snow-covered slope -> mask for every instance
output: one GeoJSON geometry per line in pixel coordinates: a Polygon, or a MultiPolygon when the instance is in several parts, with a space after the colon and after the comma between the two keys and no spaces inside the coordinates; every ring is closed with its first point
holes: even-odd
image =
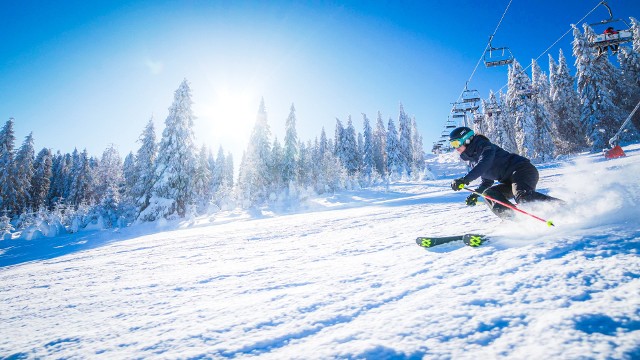
{"type": "Polygon", "coordinates": [[[589,358],[640,359],[640,221],[640,146],[629,146],[626,158],[606,161],[597,153],[541,166],[540,190],[569,201],[564,210],[541,207],[527,209],[555,221],[554,229],[524,216],[512,223],[501,223],[483,206],[466,208],[463,195],[447,188],[456,171],[431,182],[394,184],[389,191],[361,191],[310,200],[303,213],[254,216],[236,213],[192,222],[191,226],[163,231],[135,227],[116,232],[87,232],[64,237],[31,241],[11,240],[0,242],[0,358],[207,358],[324,359],[459,358],[562,359],[589,358]],[[491,235],[491,242],[477,249],[454,243],[430,249],[419,248],[413,240],[419,235],[445,235],[479,231],[491,235]]]}

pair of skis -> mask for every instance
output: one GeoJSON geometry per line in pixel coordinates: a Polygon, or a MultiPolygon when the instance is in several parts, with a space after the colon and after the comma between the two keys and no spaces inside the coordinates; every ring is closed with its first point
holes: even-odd
{"type": "Polygon", "coordinates": [[[452,242],[459,241],[463,241],[466,246],[476,247],[480,246],[487,240],[486,236],[478,234],[466,234],[462,235],[442,237],[417,237],[416,242],[419,246],[427,248],[452,242]]]}
{"type": "MultiPolygon", "coordinates": [[[[488,240],[485,235],[475,234],[466,234],[461,235],[442,237],[420,237],[416,238],[416,242],[419,246],[427,248],[451,242],[462,240],[466,245],[473,247],[478,247],[488,240]]],[[[464,186],[464,184],[460,184],[459,189],[469,191],[490,201],[497,203],[528,216],[545,223],[548,226],[555,226],[551,220],[546,220],[535,215],[529,213],[510,204],[500,201],[489,196],[475,191],[464,186]]]]}

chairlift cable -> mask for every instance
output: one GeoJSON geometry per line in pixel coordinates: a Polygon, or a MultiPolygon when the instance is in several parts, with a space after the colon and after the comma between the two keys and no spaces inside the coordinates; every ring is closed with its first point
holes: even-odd
{"type": "MultiPolygon", "coordinates": [[[[457,100],[457,102],[461,101],[464,93],[467,89],[467,85],[472,79],[479,66],[483,59],[486,52],[491,46],[491,42],[501,25],[501,24],[505,17],[513,1],[514,0],[510,0],[505,9],[494,31],[490,37],[486,47],[483,51],[476,64],[470,76],[465,84],[464,88],[461,92],[457,100]]],[[[455,102],[452,109],[455,108],[455,102]]],[[[465,121],[466,123],[466,116],[465,121]]]]}
{"type": "Polygon", "coordinates": [[[482,61],[486,52],[491,46],[491,42],[501,25],[501,24],[505,17],[513,1],[514,0],[510,0],[497,25],[494,31],[490,37],[486,47],[477,62],[469,78],[465,84],[465,88],[460,94],[458,100],[462,99],[462,95],[466,89],[468,84],[472,79],[476,72],[478,67],[482,61]]]}

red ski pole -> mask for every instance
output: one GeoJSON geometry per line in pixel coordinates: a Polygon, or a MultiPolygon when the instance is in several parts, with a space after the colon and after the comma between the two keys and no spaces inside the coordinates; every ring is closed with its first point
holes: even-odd
{"type": "Polygon", "coordinates": [[[464,187],[460,187],[463,189],[469,191],[482,197],[486,199],[497,203],[507,207],[511,209],[534,218],[547,224],[547,226],[555,226],[551,220],[546,220],[539,217],[535,215],[531,214],[512,205],[493,198],[487,195],[482,194],[471,189],[464,187]]]}

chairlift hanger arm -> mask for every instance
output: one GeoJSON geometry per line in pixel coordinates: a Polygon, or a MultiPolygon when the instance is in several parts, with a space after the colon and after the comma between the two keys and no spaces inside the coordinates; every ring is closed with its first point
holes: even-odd
{"type": "Polygon", "coordinates": [[[610,19],[609,17],[609,21],[611,21],[613,20],[613,16],[611,8],[610,8],[606,2],[606,1],[602,0],[604,1],[601,1],[601,4],[606,7],[609,13],[610,19]]]}

